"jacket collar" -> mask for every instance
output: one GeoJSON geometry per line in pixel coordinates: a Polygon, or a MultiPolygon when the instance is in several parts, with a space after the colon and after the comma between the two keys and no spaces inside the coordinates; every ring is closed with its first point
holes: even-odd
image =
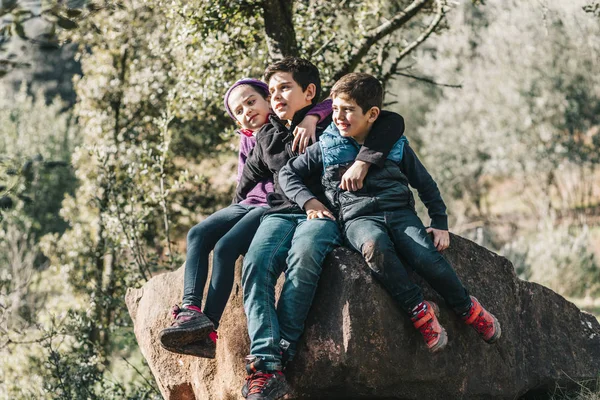
{"type": "Polygon", "coordinates": [[[314,103],[309,105],[296,112],[293,117],[290,128],[291,130],[300,123],[302,122],[302,121],[310,110],[314,107],[314,103]]]}

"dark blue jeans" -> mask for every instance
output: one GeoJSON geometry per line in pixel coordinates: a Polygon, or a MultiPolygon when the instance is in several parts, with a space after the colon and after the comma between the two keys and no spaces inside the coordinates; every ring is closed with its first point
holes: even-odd
{"type": "Polygon", "coordinates": [[[354,219],[345,225],[345,235],[351,247],[362,254],[371,270],[401,307],[409,312],[424,299],[421,289],[410,279],[406,269],[400,258],[404,260],[442,296],[449,306],[459,313],[466,311],[470,305],[470,297],[452,267],[436,249],[423,224],[414,211],[410,209],[403,209],[354,219]]]}
{"type": "Polygon", "coordinates": [[[290,344],[286,354],[289,360],[293,359],[297,343],[304,329],[304,324],[313,299],[320,275],[323,261],[329,252],[341,244],[341,234],[335,221],[328,219],[317,219],[307,220],[305,214],[272,214],[264,218],[245,257],[242,280],[244,296],[244,306],[248,321],[248,331],[251,341],[250,354],[263,359],[267,370],[282,370],[281,339],[290,344]],[[278,278],[285,270],[285,282],[276,307],[275,302],[275,286],[278,278]]]}
{"type": "Polygon", "coordinates": [[[187,236],[187,249],[185,270],[183,303],[202,307],[202,298],[208,275],[209,253],[214,250],[213,256],[211,281],[203,311],[213,322],[217,328],[233,286],[235,263],[238,257],[246,253],[260,223],[261,218],[268,207],[261,207],[235,204],[216,212],[197,225],[191,228],[187,236]]]}

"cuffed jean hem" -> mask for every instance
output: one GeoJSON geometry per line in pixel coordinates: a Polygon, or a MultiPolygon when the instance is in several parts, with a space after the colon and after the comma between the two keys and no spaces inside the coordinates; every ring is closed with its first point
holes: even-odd
{"type": "Polygon", "coordinates": [[[273,357],[271,356],[266,357],[264,356],[252,354],[251,356],[254,356],[258,358],[262,359],[262,367],[266,370],[262,372],[281,371],[283,370],[281,360],[270,360],[268,359],[273,357]]]}

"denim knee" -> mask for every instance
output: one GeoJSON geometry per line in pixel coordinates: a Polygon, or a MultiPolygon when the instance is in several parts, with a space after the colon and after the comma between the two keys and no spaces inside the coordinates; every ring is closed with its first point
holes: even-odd
{"type": "Polygon", "coordinates": [[[287,259],[288,271],[290,267],[297,268],[308,271],[315,271],[316,273],[320,273],[322,267],[318,256],[312,247],[303,245],[301,246],[294,246],[290,252],[287,259]]]}
{"type": "Polygon", "coordinates": [[[241,250],[238,249],[233,241],[229,241],[219,240],[213,250],[213,265],[215,260],[219,260],[221,262],[226,262],[234,265],[236,261],[241,254],[241,250]]]}
{"type": "Polygon", "coordinates": [[[188,231],[187,238],[187,242],[188,246],[193,245],[202,245],[206,242],[203,240],[207,234],[209,234],[203,226],[200,224],[193,227],[188,231]]]}
{"type": "Polygon", "coordinates": [[[369,266],[377,275],[382,275],[384,272],[384,267],[387,256],[395,256],[395,250],[388,237],[380,235],[377,235],[372,238],[367,239],[361,246],[361,253],[369,266]]]}

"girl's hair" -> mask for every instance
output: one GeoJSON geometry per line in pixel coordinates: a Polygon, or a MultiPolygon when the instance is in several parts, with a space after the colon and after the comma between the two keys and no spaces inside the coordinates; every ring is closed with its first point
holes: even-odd
{"type": "Polygon", "coordinates": [[[262,81],[257,79],[249,78],[244,78],[235,82],[227,91],[224,97],[224,105],[227,112],[232,119],[236,120],[235,116],[230,108],[228,103],[229,97],[232,91],[236,88],[243,85],[248,85],[253,87],[259,95],[260,94],[265,100],[269,96],[269,92],[268,85],[262,81]]]}

